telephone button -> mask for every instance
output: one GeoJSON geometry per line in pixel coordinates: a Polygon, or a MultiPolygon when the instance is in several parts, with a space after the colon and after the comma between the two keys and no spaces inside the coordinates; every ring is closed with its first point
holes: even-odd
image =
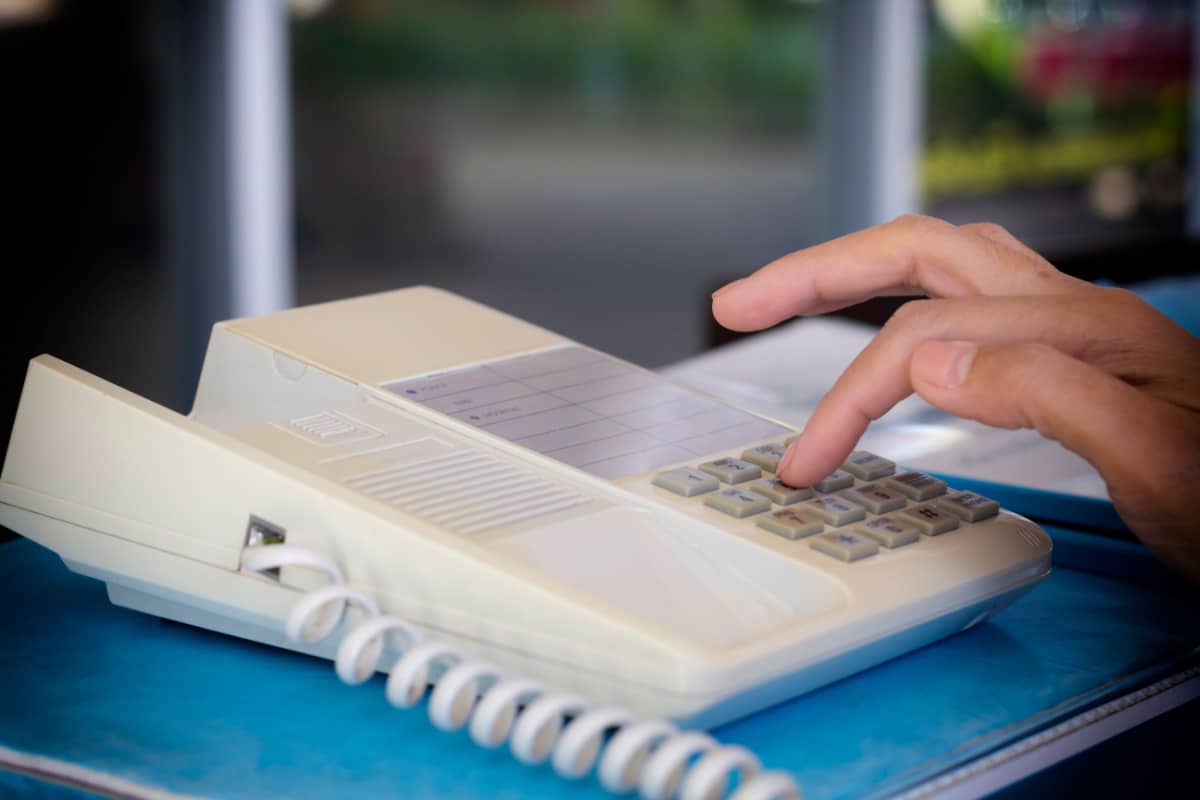
{"type": "Polygon", "coordinates": [[[916,542],[920,537],[920,531],[914,526],[890,516],[882,516],[870,519],[855,526],[856,531],[866,535],[885,547],[892,549],[916,542]]]}
{"type": "Polygon", "coordinates": [[[899,511],[898,515],[904,522],[915,525],[924,535],[935,536],[959,528],[959,520],[947,512],[939,509],[932,502],[899,511]]]}
{"type": "Polygon", "coordinates": [[[660,473],[651,481],[654,485],[684,497],[690,497],[717,490],[720,484],[717,479],[713,476],[692,468],[683,467],[660,473]]]}
{"type": "Polygon", "coordinates": [[[765,498],[755,493],[736,488],[730,488],[708,495],[705,500],[706,505],[731,516],[741,518],[764,512],[770,509],[770,502],[765,498]]]}
{"type": "Polygon", "coordinates": [[[871,481],[891,475],[895,470],[895,463],[869,452],[860,450],[852,452],[843,465],[844,469],[860,479],[866,481],[871,481]]]}
{"type": "Polygon", "coordinates": [[[828,493],[847,488],[853,485],[854,479],[852,474],[842,469],[838,469],[823,479],[813,484],[813,488],[818,492],[823,493],[828,493]]]}
{"type": "Polygon", "coordinates": [[[852,562],[879,553],[879,546],[874,540],[860,533],[848,531],[839,531],[822,534],[813,538],[810,547],[820,552],[846,562],[852,562]]]}
{"type": "Polygon", "coordinates": [[[911,499],[920,502],[928,500],[945,493],[948,484],[941,480],[920,472],[912,471],[895,475],[885,480],[884,484],[911,499]]]}
{"type": "Polygon", "coordinates": [[[806,537],[820,532],[825,528],[822,520],[812,512],[794,509],[781,509],[772,512],[759,519],[758,526],[770,532],[793,540],[806,537]]]}
{"type": "Polygon", "coordinates": [[[981,495],[968,491],[958,491],[936,501],[938,507],[950,513],[967,522],[977,522],[997,515],[999,511],[999,503],[981,495]]]}
{"type": "Polygon", "coordinates": [[[867,484],[848,489],[840,493],[840,496],[864,507],[872,513],[879,514],[892,511],[904,506],[906,502],[904,497],[897,492],[893,491],[878,484],[867,484]]]}
{"type": "Polygon", "coordinates": [[[867,514],[863,508],[850,502],[843,498],[832,495],[820,495],[814,499],[803,504],[802,508],[816,514],[828,524],[836,527],[864,519],[867,514]]]}
{"type": "Polygon", "coordinates": [[[778,465],[786,450],[786,446],[774,443],[756,446],[745,450],[741,453],[741,459],[755,464],[767,471],[772,472],[777,471],[778,465]]]}
{"type": "Polygon", "coordinates": [[[762,471],[760,467],[747,461],[730,457],[725,457],[698,465],[701,470],[716,477],[726,484],[738,484],[761,477],[762,471]]]}
{"type": "Polygon", "coordinates": [[[782,482],[778,477],[772,477],[753,482],[747,487],[751,490],[763,495],[776,504],[784,506],[793,504],[813,497],[814,493],[812,489],[807,487],[794,487],[782,482]]]}

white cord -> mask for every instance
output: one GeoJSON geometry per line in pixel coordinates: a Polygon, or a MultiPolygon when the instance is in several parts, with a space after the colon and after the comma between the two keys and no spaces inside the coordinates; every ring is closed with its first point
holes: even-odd
{"type": "Polygon", "coordinates": [[[595,707],[582,696],[551,691],[534,680],[508,676],[496,665],[470,660],[453,645],[424,641],[418,629],[403,619],[383,613],[371,597],[347,584],[337,563],[320,553],[291,544],[246,546],[242,555],[242,569],[260,572],[292,565],[313,568],[325,573],[331,583],[304,593],[288,614],[284,628],[291,639],[310,644],[330,636],[342,620],[348,604],[358,607],[366,618],[354,625],[339,644],[334,665],[339,678],[350,685],[362,683],[376,672],[388,636],[403,654],[390,669],[385,691],[388,702],[400,708],[414,707],[424,696],[434,665],[445,668],[430,697],[428,713],[435,727],[452,732],[467,726],[473,742],[490,749],[507,742],[517,760],[538,765],[548,760],[557,773],[567,779],[581,778],[597,766],[598,781],[611,793],[625,793],[636,787],[647,800],[715,800],[727,794],[730,778],[737,775],[739,785],[729,800],[800,800],[801,792],[793,777],[783,772],[763,772],[759,759],[743,747],[722,745],[703,732],[681,731],[665,720],[639,720],[630,711],[615,707],[595,707]]]}

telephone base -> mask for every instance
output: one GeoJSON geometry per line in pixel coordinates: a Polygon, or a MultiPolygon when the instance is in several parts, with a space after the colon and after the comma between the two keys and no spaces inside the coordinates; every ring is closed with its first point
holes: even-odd
{"type": "MultiPolygon", "coordinates": [[[[684,728],[709,729],[849,676],[978,625],[1009,605],[1038,583],[1041,576],[1035,576],[1024,584],[997,596],[973,603],[808,668],[782,676],[725,699],[698,712],[683,710],[694,706],[695,698],[679,698],[678,710],[671,716],[684,728]]],[[[106,584],[110,603],[150,615],[325,659],[333,659],[338,636],[313,645],[299,644],[268,623],[260,625],[236,619],[109,580],[106,584]]],[[[81,564],[66,562],[72,571],[105,580],[102,576],[81,564]]],[[[430,675],[433,683],[441,676],[439,670],[430,675]]],[[[655,692],[658,704],[664,701],[661,692],[655,692]]],[[[626,698],[631,704],[639,701],[635,698],[626,698]]]]}

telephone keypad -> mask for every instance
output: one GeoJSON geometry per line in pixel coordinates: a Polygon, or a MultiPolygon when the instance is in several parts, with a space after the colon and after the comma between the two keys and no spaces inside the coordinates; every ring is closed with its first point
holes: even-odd
{"type": "Polygon", "coordinates": [[[985,520],[999,514],[999,503],[969,490],[949,492],[946,482],[917,471],[895,473],[895,463],[866,451],[854,451],[841,468],[810,487],[792,487],[770,473],[775,471],[786,449],[786,441],[755,446],[742,451],[741,458],[729,457],[664,471],[653,478],[653,485],[684,498],[704,496],[703,505],[738,519],[754,517],[757,528],[790,540],[808,539],[813,550],[848,563],[918,542],[923,537],[951,532],[962,525],[985,520]]]}

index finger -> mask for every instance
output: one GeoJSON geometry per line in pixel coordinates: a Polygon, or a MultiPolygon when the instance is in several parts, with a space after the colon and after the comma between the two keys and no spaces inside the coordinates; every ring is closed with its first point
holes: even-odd
{"type": "Polygon", "coordinates": [[[718,291],[713,298],[713,315],[721,325],[734,330],[755,330],[768,327],[800,313],[815,314],[835,310],[876,296],[921,295],[946,298],[979,295],[1042,295],[1077,289],[1081,282],[1062,273],[1028,249],[1018,249],[968,226],[960,227],[936,218],[905,216],[887,224],[870,228],[782,257],[749,276],[718,291]]]}

